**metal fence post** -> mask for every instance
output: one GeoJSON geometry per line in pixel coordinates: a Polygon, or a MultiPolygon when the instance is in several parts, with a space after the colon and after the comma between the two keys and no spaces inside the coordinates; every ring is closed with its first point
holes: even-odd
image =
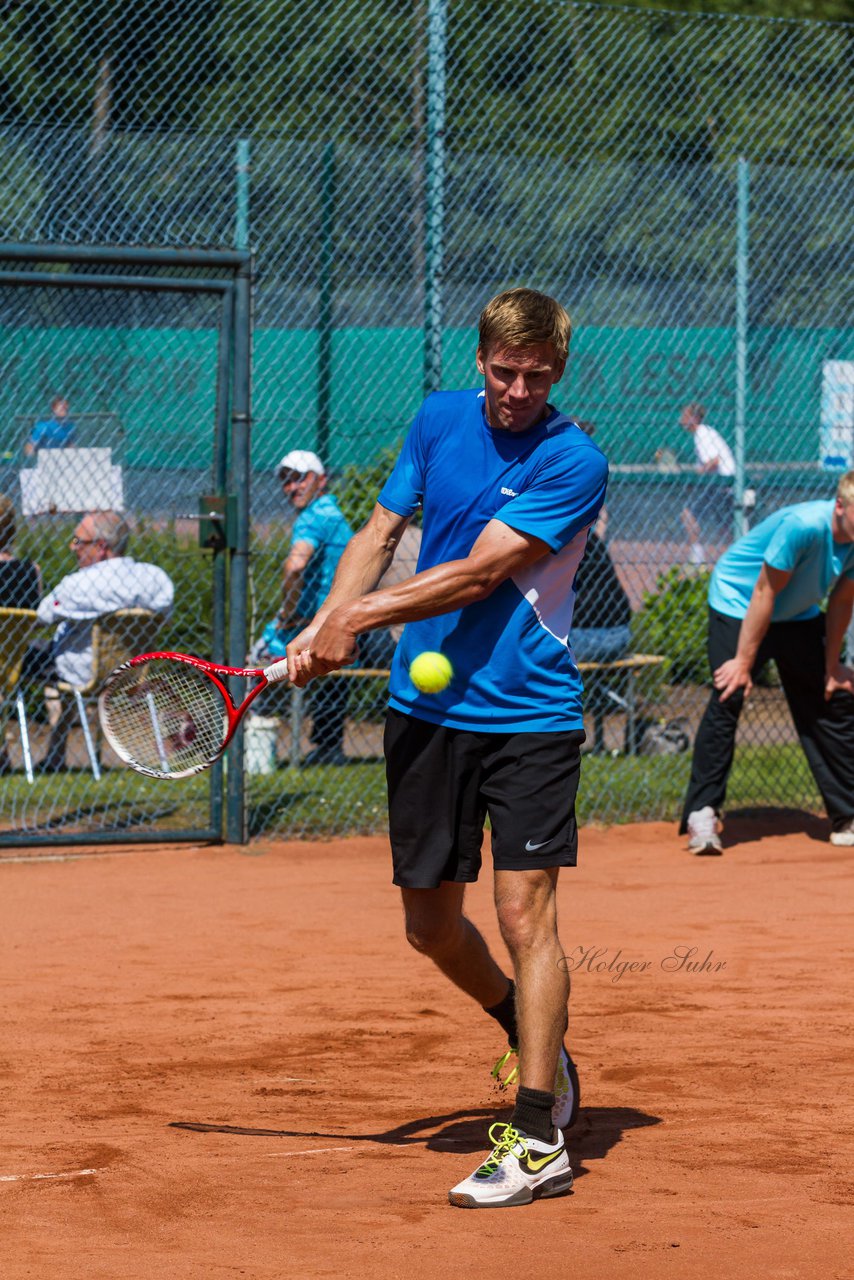
{"type": "Polygon", "coordinates": [[[235,247],[239,249],[247,249],[249,245],[250,157],[250,143],[248,139],[238,139],[236,143],[235,170],[235,247]]]}
{"type": "Polygon", "coordinates": [[[318,372],[316,437],[317,451],[325,465],[329,465],[330,420],[332,368],[334,234],[336,190],[335,143],[329,140],[323,148],[321,191],[318,318],[318,372]]]}
{"type": "Polygon", "coordinates": [[[427,136],[425,208],[424,390],[425,395],[442,386],[442,332],[443,316],[442,281],[444,236],[445,162],[445,104],[447,27],[447,0],[429,0],[428,17],[427,116],[427,136]]]}
{"type": "MultiPolygon", "coordinates": [[[[234,291],[230,290],[223,295],[217,358],[214,463],[213,470],[214,492],[223,499],[227,496],[228,476],[230,392],[234,331],[234,291]]],[[[226,640],[228,573],[227,551],[216,546],[212,552],[213,598],[213,612],[211,637],[213,662],[225,663],[227,649],[226,640]]],[[[213,766],[210,799],[210,816],[212,829],[222,832],[223,804],[223,781],[224,765],[222,759],[213,766]]]]}
{"type": "MultiPolygon", "coordinates": [[[[250,513],[250,459],[252,268],[250,259],[239,272],[235,281],[232,411],[232,442],[231,477],[236,499],[236,522],[235,545],[231,552],[229,603],[229,664],[235,666],[244,666],[248,641],[247,625],[250,513]]],[[[246,843],[244,757],[244,731],[240,727],[230,748],[227,770],[226,839],[233,843],[246,843]]]]}
{"type": "Polygon", "coordinates": [[[735,467],[733,525],[734,537],[739,538],[747,529],[748,519],[745,504],[745,470],[746,414],[748,387],[749,332],[749,161],[744,157],[739,157],[737,165],[736,298],[735,401],[735,467]]]}

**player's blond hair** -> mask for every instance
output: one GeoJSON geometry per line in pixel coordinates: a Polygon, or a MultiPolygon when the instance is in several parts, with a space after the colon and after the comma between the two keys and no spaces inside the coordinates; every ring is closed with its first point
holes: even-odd
{"type": "Polygon", "coordinates": [[[854,504],[854,470],[850,470],[840,478],[837,489],[837,498],[846,506],[854,504]]]}
{"type": "Polygon", "coordinates": [[[571,336],[571,318],[560,303],[547,294],[528,288],[516,288],[499,294],[486,304],[479,318],[479,348],[484,353],[499,347],[522,348],[550,342],[559,360],[566,359],[571,336]]]}

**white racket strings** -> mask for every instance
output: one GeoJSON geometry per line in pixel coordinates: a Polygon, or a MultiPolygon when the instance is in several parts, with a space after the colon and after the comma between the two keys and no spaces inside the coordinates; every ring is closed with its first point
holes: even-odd
{"type": "Polygon", "coordinates": [[[227,730],[228,721],[223,695],[208,675],[189,664],[167,659],[153,659],[143,665],[125,669],[114,678],[102,702],[102,721],[105,732],[118,754],[130,763],[161,776],[174,776],[193,771],[208,764],[219,755],[227,730]]]}

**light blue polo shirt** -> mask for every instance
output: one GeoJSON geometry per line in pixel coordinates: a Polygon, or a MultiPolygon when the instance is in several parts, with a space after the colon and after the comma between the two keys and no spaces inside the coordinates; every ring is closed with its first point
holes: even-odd
{"type": "Polygon", "coordinates": [[[340,509],[336,498],[330,494],[321,494],[299,513],[292,528],[291,543],[307,542],[314,548],[305,570],[297,610],[299,617],[312,618],[329,593],[340,558],[352,535],[352,530],[340,509]]]}
{"type": "Polygon", "coordinates": [[[709,593],[709,604],[715,610],[730,617],[744,618],[763,563],[773,568],[792,573],[792,578],[775,599],[772,621],[800,621],[816,616],[821,603],[840,577],[854,578],[854,543],[836,543],[832,536],[832,516],[835,503],[831,500],[801,503],[780,509],[734,543],[714,566],[709,593]]]}
{"type": "Polygon", "coordinates": [[[453,728],[492,732],[556,731],[582,727],[582,684],[569,640],[575,595],[574,580],[585,548],[588,529],[598,515],[605,496],[608,468],[602,451],[566,415],[552,409],[544,420],[522,433],[492,428],[485,417],[483,390],[432,393],[419,410],[391,476],[379,495],[379,504],[403,516],[423,507],[423,533],[417,571],[466,557],[486,525],[494,518],[547,544],[552,553],[502,582],[487,598],[447,613],[406,624],[396,652],[390,683],[390,706],[414,717],[453,728]],[[436,695],[420,694],[408,676],[412,658],[426,650],[444,652],[454,668],[450,686],[436,695]]]}

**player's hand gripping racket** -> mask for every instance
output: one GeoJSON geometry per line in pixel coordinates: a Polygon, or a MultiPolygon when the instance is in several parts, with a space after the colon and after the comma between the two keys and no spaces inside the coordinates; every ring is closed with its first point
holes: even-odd
{"type": "Polygon", "coordinates": [[[155,652],[138,656],[121,665],[110,675],[99,698],[98,709],[103,733],[116,754],[136,771],[158,778],[184,778],[210,767],[225,751],[252,702],[269,684],[287,680],[287,662],[283,659],[266,668],[230,668],[180,653],[155,652]],[[222,678],[232,676],[258,679],[239,705],[235,705],[222,678]]]}

